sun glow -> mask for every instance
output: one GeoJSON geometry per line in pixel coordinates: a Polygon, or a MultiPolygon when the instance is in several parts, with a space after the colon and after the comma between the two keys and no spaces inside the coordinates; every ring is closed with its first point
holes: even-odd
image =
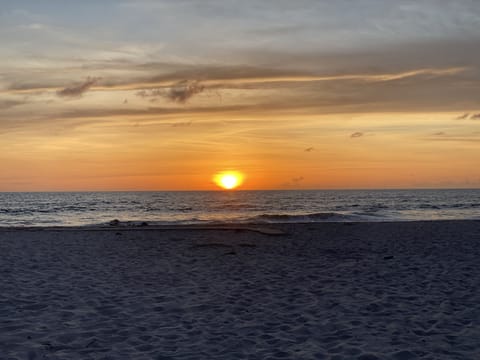
{"type": "Polygon", "coordinates": [[[242,184],[244,176],[240,173],[235,171],[227,171],[225,172],[221,172],[216,174],[213,179],[216,184],[220,187],[224,189],[228,190],[236,188],[242,184]]]}

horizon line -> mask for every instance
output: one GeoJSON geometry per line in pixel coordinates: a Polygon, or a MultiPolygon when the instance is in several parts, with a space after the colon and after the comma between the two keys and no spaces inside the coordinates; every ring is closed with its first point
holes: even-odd
{"type": "Polygon", "coordinates": [[[274,191],[404,191],[427,190],[480,190],[480,186],[478,187],[419,187],[405,188],[401,187],[397,188],[323,188],[312,188],[304,189],[300,188],[290,189],[235,189],[227,190],[223,189],[199,190],[192,189],[192,190],[148,190],[40,190],[0,191],[0,194],[11,193],[116,193],[141,192],[145,193],[158,192],[213,192],[224,193],[247,192],[274,191]]]}

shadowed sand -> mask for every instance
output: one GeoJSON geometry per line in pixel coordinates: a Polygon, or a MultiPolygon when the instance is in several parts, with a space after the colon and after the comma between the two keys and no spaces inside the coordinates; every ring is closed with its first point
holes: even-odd
{"type": "Polygon", "coordinates": [[[272,227],[170,228],[64,228],[0,229],[0,359],[364,359],[480,359],[480,221],[445,221],[441,222],[281,224],[272,227]]]}

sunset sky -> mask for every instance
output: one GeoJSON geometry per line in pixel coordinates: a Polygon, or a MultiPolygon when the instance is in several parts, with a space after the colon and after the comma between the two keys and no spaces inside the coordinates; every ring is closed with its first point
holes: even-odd
{"type": "Polygon", "coordinates": [[[101,190],[205,190],[217,188],[212,179],[215,173],[234,169],[246,175],[242,189],[419,188],[480,188],[480,2],[476,0],[357,0],[287,0],[102,0],[67,1],[63,0],[0,1],[0,191],[101,190]]]}

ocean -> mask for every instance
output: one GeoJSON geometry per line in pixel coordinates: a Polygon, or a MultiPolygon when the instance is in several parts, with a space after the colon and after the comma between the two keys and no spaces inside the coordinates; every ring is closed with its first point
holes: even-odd
{"type": "Polygon", "coordinates": [[[146,222],[151,225],[199,224],[239,222],[246,223],[303,222],[393,221],[464,219],[480,219],[480,189],[466,190],[366,190],[250,191],[199,191],[171,192],[32,192],[0,193],[0,226],[77,226],[104,225],[116,219],[125,224],[139,224],[146,222]]]}

